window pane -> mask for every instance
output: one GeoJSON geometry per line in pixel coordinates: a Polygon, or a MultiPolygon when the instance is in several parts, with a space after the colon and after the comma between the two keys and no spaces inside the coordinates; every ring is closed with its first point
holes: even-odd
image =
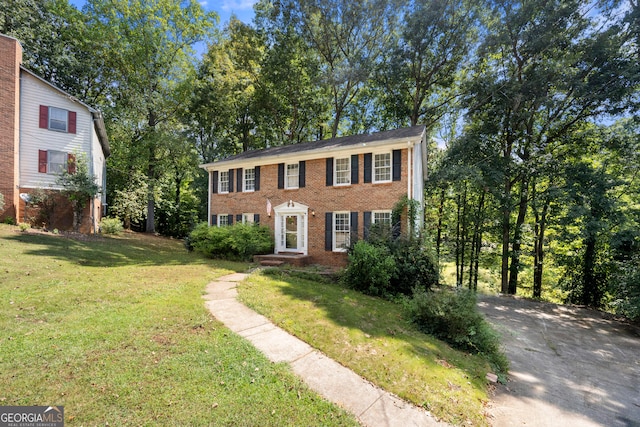
{"type": "Polygon", "coordinates": [[[255,169],[245,169],[244,172],[244,191],[254,191],[255,189],[255,169]]]}
{"type": "Polygon", "coordinates": [[[335,181],[337,185],[344,184],[350,184],[350,158],[342,158],[340,159],[335,159],[335,166],[336,170],[335,181]]]}
{"type": "Polygon", "coordinates": [[[285,188],[298,188],[299,184],[298,173],[299,175],[299,166],[296,162],[295,164],[287,164],[286,175],[285,188]]]}
{"type": "Polygon", "coordinates": [[[225,172],[220,172],[219,179],[219,192],[221,193],[225,193],[229,191],[229,172],[227,171],[223,171],[225,172]]]}
{"type": "Polygon", "coordinates": [[[336,250],[347,249],[349,245],[350,241],[350,213],[334,213],[334,236],[335,248],[336,250]]]}
{"type": "Polygon", "coordinates": [[[391,213],[389,212],[374,212],[373,217],[373,223],[378,224],[391,224],[391,213]]]}
{"type": "Polygon", "coordinates": [[[63,131],[67,131],[67,124],[68,112],[65,110],[53,107],[49,107],[49,129],[59,130],[63,131]]]}
{"type": "Polygon", "coordinates": [[[374,158],[374,182],[387,181],[391,180],[391,153],[386,153],[384,154],[376,154],[374,158]]]}
{"type": "Polygon", "coordinates": [[[224,226],[228,226],[228,215],[218,215],[218,224],[220,227],[224,226]]]}
{"type": "Polygon", "coordinates": [[[67,153],[58,151],[48,150],[48,172],[57,174],[62,172],[66,170],[67,166],[67,153]]]}

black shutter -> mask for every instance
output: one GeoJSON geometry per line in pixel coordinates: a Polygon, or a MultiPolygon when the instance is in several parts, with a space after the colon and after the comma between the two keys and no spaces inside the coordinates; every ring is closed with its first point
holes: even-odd
{"type": "Polygon", "coordinates": [[[260,189],[260,166],[256,166],[254,170],[255,170],[255,191],[259,191],[260,189]]]}
{"type": "Polygon", "coordinates": [[[359,178],[358,179],[359,173],[359,157],[357,154],[351,156],[351,184],[358,184],[359,178]]]}
{"type": "Polygon", "coordinates": [[[238,192],[242,192],[244,190],[243,183],[243,170],[242,168],[238,168],[237,171],[236,176],[237,174],[237,187],[236,187],[238,192]]]}
{"type": "Polygon", "coordinates": [[[372,153],[365,153],[364,156],[364,182],[367,183],[371,183],[372,181],[372,153]]]}
{"type": "Polygon", "coordinates": [[[279,163],[278,166],[278,189],[283,189],[284,187],[284,163],[279,163]]]}
{"type": "Polygon", "coordinates": [[[236,222],[238,223],[242,223],[242,214],[236,214],[236,222]]]}
{"type": "Polygon", "coordinates": [[[254,223],[259,224],[260,222],[260,214],[254,214],[254,223]]]}
{"type": "Polygon", "coordinates": [[[217,226],[217,215],[213,214],[211,216],[211,226],[217,226]]]}
{"type": "Polygon", "coordinates": [[[397,149],[399,150],[393,150],[392,155],[392,180],[395,181],[400,181],[401,179],[401,150],[397,149]]]}
{"type": "Polygon", "coordinates": [[[228,183],[229,193],[235,192],[234,191],[234,169],[230,169],[228,172],[228,183]]]}
{"type": "Polygon", "coordinates": [[[350,217],[350,231],[353,241],[357,240],[358,236],[358,212],[351,212],[350,217]]]}
{"type": "Polygon", "coordinates": [[[332,251],[333,245],[332,239],[333,231],[333,212],[325,212],[325,251],[332,251]]]}
{"type": "Polygon", "coordinates": [[[233,218],[234,218],[232,214],[229,214],[228,217],[228,225],[233,225],[233,218]]]}
{"type": "Polygon", "coordinates": [[[369,231],[371,224],[372,212],[368,211],[366,211],[363,213],[364,239],[368,241],[369,235],[369,231]]]}
{"type": "Polygon", "coordinates": [[[218,171],[214,171],[213,174],[213,179],[212,177],[213,182],[212,189],[212,193],[214,194],[218,193],[218,171]]]}
{"type": "Polygon", "coordinates": [[[306,162],[304,161],[300,161],[299,164],[299,188],[304,188],[306,185],[306,162]]]}
{"type": "Polygon", "coordinates": [[[326,161],[326,186],[332,186],[333,184],[333,163],[334,159],[332,158],[327,158],[326,161]]]}

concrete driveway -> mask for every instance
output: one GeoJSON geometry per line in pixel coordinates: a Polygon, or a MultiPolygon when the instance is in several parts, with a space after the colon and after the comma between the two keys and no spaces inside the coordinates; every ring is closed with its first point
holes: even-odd
{"type": "Polygon", "coordinates": [[[589,309],[536,302],[510,297],[479,296],[479,308],[502,336],[502,342],[511,365],[507,385],[496,385],[495,394],[488,408],[490,422],[496,427],[507,426],[640,426],[640,329],[611,319],[600,313],[589,309]]]}

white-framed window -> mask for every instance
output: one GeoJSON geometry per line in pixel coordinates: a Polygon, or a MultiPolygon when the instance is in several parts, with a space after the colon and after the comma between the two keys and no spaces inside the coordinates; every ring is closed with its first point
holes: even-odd
{"type": "Polygon", "coordinates": [[[373,224],[386,225],[391,225],[392,219],[392,215],[391,211],[376,211],[372,212],[372,217],[371,219],[373,224]]]}
{"type": "Polygon", "coordinates": [[[351,171],[350,164],[351,166],[350,158],[336,158],[334,161],[334,181],[335,185],[349,185],[351,182],[351,171]]]}
{"type": "Polygon", "coordinates": [[[229,220],[228,222],[229,217],[227,214],[217,215],[217,223],[218,227],[222,227],[230,225],[229,224],[229,220]]]}
{"type": "Polygon", "coordinates": [[[333,251],[340,252],[346,252],[350,243],[350,212],[335,212],[333,220],[333,251]]]}
{"type": "Polygon", "coordinates": [[[54,107],[49,107],[48,122],[48,129],[53,130],[67,132],[68,128],[68,111],[66,110],[54,107]]]}
{"type": "Polygon", "coordinates": [[[244,184],[243,191],[246,192],[250,192],[255,191],[255,169],[253,168],[245,168],[243,171],[243,186],[244,184]]]}
{"type": "Polygon", "coordinates": [[[242,223],[245,224],[253,224],[254,222],[255,214],[251,213],[243,213],[242,216],[242,223]]]}
{"type": "Polygon", "coordinates": [[[51,150],[47,150],[47,173],[54,174],[59,174],[68,169],[68,154],[65,152],[51,150]]]}
{"type": "Polygon", "coordinates": [[[219,187],[218,189],[219,193],[228,193],[229,191],[229,171],[221,171],[219,174],[219,187]]]}
{"type": "Polygon", "coordinates": [[[285,175],[285,189],[294,189],[299,187],[299,165],[297,162],[292,164],[286,164],[285,175]]]}
{"type": "Polygon", "coordinates": [[[391,182],[392,176],[392,170],[391,153],[380,153],[374,155],[373,176],[373,183],[386,182],[391,182]]]}

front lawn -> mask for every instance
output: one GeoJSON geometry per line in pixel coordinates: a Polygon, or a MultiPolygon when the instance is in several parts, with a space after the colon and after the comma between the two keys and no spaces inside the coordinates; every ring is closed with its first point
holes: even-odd
{"type": "Polygon", "coordinates": [[[487,362],[480,357],[454,350],[441,341],[417,331],[402,315],[402,307],[398,304],[361,294],[319,278],[290,271],[267,270],[253,274],[238,286],[241,300],[278,325],[379,386],[419,406],[423,406],[440,419],[458,425],[487,425],[483,407],[488,400],[485,376],[489,369],[487,362]]]}
{"type": "Polygon", "coordinates": [[[249,344],[215,321],[205,308],[202,296],[206,284],[220,276],[247,268],[247,264],[212,261],[184,250],[181,242],[152,236],[127,234],[117,237],[85,237],[78,239],[30,232],[21,233],[17,227],[1,224],[0,230],[0,405],[65,405],[65,425],[155,426],[246,425],[274,426],[289,425],[358,425],[353,417],[308,390],[286,365],[271,363],[249,344]]]}

